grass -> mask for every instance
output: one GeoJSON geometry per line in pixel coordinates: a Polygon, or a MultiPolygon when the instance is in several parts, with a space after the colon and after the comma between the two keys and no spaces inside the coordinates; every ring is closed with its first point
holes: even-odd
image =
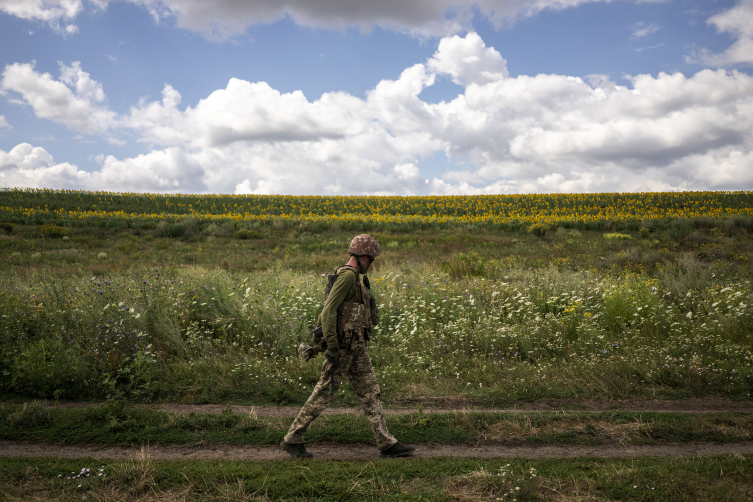
{"type": "MultiPolygon", "coordinates": [[[[437,444],[476,444],[480,441],[508,444],[570,444],[591,445],[619,443],[640,445],[649,444],[700,442],[744,442],[753,439],[753,415],[738,413],[689,414],[677,413],[642,413],[613,411],[600,413],[570,412],[498,413],[466,412],[443,414],[416,413],[388,416],[387,423],[392,434],[407,443],[437,444]]],[[[233,414],[228,410],[221,414],[194,414],[182,415],[143,408],[129,408],[118,402],[85,409],[48,407],[38,401],[21,405],[4,405],[0,410],[0,438],[7,440],[30,440],[49,443],[84,444],[103,446],[130,446],[134,444],[199,444],[278,445],[293,419],[260,417],[255,414],[233,414]]],[[[364,416],[324,415],[316,420],[305,437],[311,442],[325,441],[343,444],[372,443],[374,439],[364,416]]]]}
{"type": "MultiPolygon", "coordinates": [[[[0,253],[6,265],[0,275],[0,395],[12,399],[47,399],[302,404],[319,376],[320,360],[302,364],[296,357],[296,346],[305,340],[321,306],[322,274],[343,263],[348,243],[355,233],[372,232],[385,249],[370,275],[381,307],[381,321],[369,350],[387,403],[398,403],[433,396],[491,407],[544,398],[638,399],[716,396],[748,400],[753,389],[753,291],[750,280],[753,245],[750,220],[743,217],[604,222],[592,228],[584,223],[529,233],[527,224],[501,226],[459,223],[424,225],[266,220],[249,225],[240,221],[137,219],[125,223],[116,217],[47,223],[31,214],[0,227],[0,253]],[[604,231],[625,236],[632,238],[606,239],[604,231]]],[[[218,215],[241,199],[144,197],[78,193],[17,192],[0,192],[8,207],[22,205],[69,209],[72,200],[89,211],[102,201],[112,210],[170,206],[170,210],[191,213],[184,203],[209,203],[218,215]]],[[[716,194],[738,209],[745,208],[750,194],[716,194]]],[[[344,384],[338,403],[358,404],[352,390],[344,384]]],[[[353,199],[327,202],[368,206],[386,201],[353,199]]],[[[686,199],[673,195],[653,200],[673,207],[686,199]]],[[[713,194],[692,194],[694,207],[713,194]]],[[[293,202],[271,198],[259,207],[293,202]]],[[[600,203],[600,196],[578,202],[600,203]]]]}
{"type": "MultiPolygon", "coordinates": [[[[368,232],[380,239],[384,252],[371,275],[382,321],[369,348],[385,402],[394,405],[433,399],[499,407],[544,398],[637,399],[719,396],[748,401],[753,390],[753,238],[749,193],[556,196],[427,199],[178,197],[2,190],[0,194],[0,394],[18,403],[0,405],[0,438],[101,445],[226,443],[272,445],[280,441],[291,420],[232,414],[182,416],[128,406],[126,402],[302,404],[318,378],[320,361],[300,363],[295,350],[317,316],[323,287],[320,275],[342,264],[352,235],[368,232]],[[103,407],[82,409],[48,407],[28,399],[109,400],[103,407]],[[281,216],[314,211],[316,218],[281,216]],[[448,223],[435,222],[438,213],[451,216],[448,223]]],[[[7,500],[297,500],[750,500],[752,496],[752,458],[486,460],[448,459],[366,462],[305,462],[156,461],[144,450],[132,460],[0,459],[0,499],[7,500]]],[[[704,415],[617,413],[421,414],[388,417],[389,430],[404,442],[424,444],[649,444],[750,441],[753,425],[750,415],[726,413],[704,415]]],[[[373,442],[368,426],[361,416],[324,416],[315,422],[306,439],[348,444],[373,442]]],[[[336,405],[358,404],[347,383],[336,398],[336,405]]]]}
{"type": "MultiPolygon", "coordinates": [[[[664,265],[653,275],[628,272],[614,275],[585,270],[494,268],[484,276],[453,278],[426,263],[407,268],[386,266],[372,275],[373,289],[381,304],[380,321],[369,350],[387,403],[430,395],[448,398],[462,396],[469,404],[499,406],[522,400],[552,398],[643,399],[715,395],[748,400],[753,388],[753,293],[749,280],[721,265],[707,265],[690,256],[664,265]]],[[[139,269],[97,277],[59,276],[43,270],[22,277],[13,273],[0,274],[0,370],[0,391],[9,397],[191,402],[302,403],[319,377],[321,361],[300,362],[295,348],[305,340],[321,306],[322,277],[281,269],[240,275],[198,268],[184,269],[139,269]]],[[[343,404],[358,403],[350,387],[344,384],[339,397],[343,404]]]]}
{"type": "Polygon", "coordinates": [[[106,461],[89,459],[0,459],[0,496],[5,500],[195,500],[437,500],[545,500],[708,501],[749,500],[753,493],[753,458],[738,455],[706,458],[612,459],[583,458],[538,460],[506,459],[479,460],[471,459],[401,459],[370,462],[285,461],[281,462],[218,461],[156,461],[145,450],[143,455],[127,460],[106,461]],[[86,468],[106,476],[76,477],[86,468]]]}

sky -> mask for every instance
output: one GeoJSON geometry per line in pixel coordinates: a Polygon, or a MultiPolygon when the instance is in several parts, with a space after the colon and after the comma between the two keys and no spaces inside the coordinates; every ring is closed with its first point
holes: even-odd
{"type": "Polygon", "coordinates": [[[684,190],[753,190],[753,0],[367,0],[0,0],[0,186],[133,192],[322,195],[418,195],[667,191],[684,190]]]}

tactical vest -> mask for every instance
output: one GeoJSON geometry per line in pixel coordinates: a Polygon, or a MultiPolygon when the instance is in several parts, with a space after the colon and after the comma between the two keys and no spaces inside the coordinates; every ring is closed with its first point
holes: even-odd
{"type": "Polygon", "coordinates": [[[360,280],[360,274],[356,268],[346,265],[337,269],[335,274],[329,275],[327,287],[325,287],[324,298],[325,303],[335,282],[342,272],[349,269],[356,275],[356,301],[346,301],[337,308],[337,332],[338,340],[348,343],[354,331],[363,328],[365,337],[368,341],[372,327],[378,325],[378,314],[375,299],[371,297],[368,277],[364,275],[364,285],[360,280]]]}
{"type": "MultiPolygon", "coordinates": [[[[352,270],[356,275],[357,291],[360,297],[361,302],[345,302],[337,309],[337,317],[336,330],[339,344],[344,346],[351,343],[354,330],[362,328],[365,341],[369,340],[372,327],[378,325],[378,311],[375,300],[370,293],[370,286],[367,275],[363,279],[364,284],[360,284],[360,275],[357,269],[346,265],[337,269],[335,274],[329,275],[327,284],[324,293],[324,303],[325,303],[334,284],[341,272],[347,269],[352,270]]],[[[311,343],[301,343],[298,348],[299,358],[306,363],[327,349],[327,343],[323,336],[322,326],[313,330],[313,339],[311,343]]]]}

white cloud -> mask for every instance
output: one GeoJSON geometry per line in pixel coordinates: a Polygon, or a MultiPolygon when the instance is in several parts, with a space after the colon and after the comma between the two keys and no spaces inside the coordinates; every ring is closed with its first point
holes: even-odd
{"type": "Polygon", "coordinates": [[[657,32],[660,28],[657,24],[651,23],[640,22],[633,25],[631,38],[642,38],[653,34],[657,32]]]}
{"type": "Polygon", "coordinates": [[[499,80],[508,77],[506,62],[499,52],[492,47],[487,48],[479,35],[472,32],[462,38],[456,35],[448,38],[444,38],[440,41],[437,52],[428,62],[427,67],[437,73],[449,75],[454,83],[464,86],[471,84],[483,84],[499,80]]]}
{"type": "Polygon", "coordinates": [[[642,53],[640,52],[648,51],[661,47],[665,45],[664,43],[661,43],[650,46],[635,49],[635,52],[642,53]]]}
{"type": "Polygon", "coordinates": [[[0,0],[0,11],[26,20],[37,21],[46,23],[55,31],[62,34],[74,34],[78,32],[78,27],[72,22],[83,9],[83,4],[81,0],[0,0]]]}
{"type": "Polygon", "coordinates": [[[101,170],[90,173],[68,163],[56,164],[52,156],[43,148],[24,143],[15,147],[9,152],[0,151],[0,186],[43,188],[47,187],[117,191],[202,192],[207,190],[202,182],[203,170],[193,159],[180,149],[170,148],[123,160],[118,160],[111,156],[100,158],[101,170]]]}
{"type": "MultiPolygon", "coordinates": [[[[443,36],[468,31],[474,12],[479,12],[490,20],[497,27],[514,22],[518,19],[533,16],[544,10],[561,10],[576,7],[584,3],[607,2],[611,0],[418,0],[407,2],[400,0],[382,0],[378,1],[358,0],[349,1],[335,0],[272,0],[254,1],[220,0],[127,0],[148,10],[157,22],[173,18],[179,28],[200,32],[210,39],[222,40],[243,33],[249,26],[274,22],[286,17],[301,25],[336,29],[355,26],[368,30],[377,27],[424,36],[443,36]]],[[[75,33],[78,29],[73,22],[84,8],[83,0],[0,0],[0,11],[25,19],[46,22],[60,33],[75,33]]],[[[88,0],[87,4],[96,9],[105,9],[111,0],[88,0]]],[[[665,0],[634,0],[638,2],[665,0]]]]}
{"type": "Polygon", "coordinates": [[[0,115],[0,130],[5,129],[10,129],[12,128],[3,115],[0,115]]]}
{"type": "Polygon", "coordinates": [[[21,95],[25,103],[31,106],[38,117],[62,124],[74,131],[91,134],[103,134],[116,124],[116,114],[107,108],[105,95],[100,84],[92,79],[88,73],[83,71],[79,62],[75,62],[69,67],[60,62],[61,78],[57,81],[48,73],[41,74],[34,69],[34,64],[17,63],[6,65],[2,75],[0,87],[4,92],[13,91],[21,95]]]}
{"type": "Polygon", "coordinates": [[[162,103],[142,103],[131,111],[129,126],[144,131],[144,141],[159,144],[190,144],[196,146],[219,146],[241,141],[302,141],[341,137],[347,134],[354,134],[358,125],[352,122],[351,105],[360,106],[360,101],[345,94],[328,94],[311,104],[300,91],[282,94],[264,82],[252,83],[232,78],[225,89],[215,91],[194,108],[188,107],[183,113],[177,109],[181,101],[181,95],[169,85],[164,86],[162,103]]]}
{"type": "MultiPolygon", "coordinates": [[[[90,174],[65,166],[59,167],[41,153],[35,155],[45,161],[33,168],[16,159],[13,174],[41,184],[45,177],[90,189],[273,194],[479,194],[490,193],[753,188],[753,77],[737,71],[703,70],[688,78],[680,73],[633,76],[630,86],[620,86],[601,74],[582,79],[562,75],[508,76],[503,57],[472,33],[443,39],[431,59],[405,69],[397,80],[382,80],[363,99],[340,92],[326,93],[312,101],[299,92],[281,93],[265,83],[234,79],[193,106],[182,106],[179,92],[166,84],[161,102],[140,101],[126,116],[111,119],[117,127],[106,132],[131,131],[154,151],[131,159],[101,158],[101,169],[90,174]],[[433,104],[422,101],[421,92],[439,78],[450,78],[464,86],[464,92],[451,101],[433,104]],[[445,173],[429,178],[422,174],[422,160],[443,151],[451,160],[445,173]]],[[[81,68],[65,69],[60,84],[86,103],[105,98],[100,87],[80,77],[81,68]]]]}
{"type": "Polygon", "coordinates": [[[22,143],[13,148],[10,152],[0,151],[0,185],[7,187],[21,187],[42,188],[49,187],[74,189],[79,188],[86,188],[91,175],[68,163],[55,164],[51,155],[41,147],[34,147],[27,143],[22,143]]]}
{"type": "Polygon", "coordinates": [[[708,19],[707,23],[716,26],[717,31],[729,33],[738,39],[722,53],[714,53],[706,49],[701,50],[696,54],[687,57],[686,60],[693,62],[699,61],[706,65],[718,67],[722,66],[739,65],[747,66],[753,64],[753,0],[740,0],[740,2],[730,9],[708,19]]]}
{"type": "Polygon", "coordinates": [[[736,36],[742,36],[753,37],[753,1],[749,0],[740,0],[737,5],[726,11],[711,17],[707,21],[708,24],[714,24],[719,31],[731,33],[736,36]]]}

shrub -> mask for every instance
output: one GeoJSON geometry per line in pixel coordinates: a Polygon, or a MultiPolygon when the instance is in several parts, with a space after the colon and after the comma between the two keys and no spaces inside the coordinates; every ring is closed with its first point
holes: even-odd
{"type": "Polygon", "coordinates": [[[528,233],[535,235],[539,237],[544,237],[547,232],[551,228],[547,225],[542,223],[535,223],[528,228],[528,233]]]}
{"type": "Polygon", "coordinates": [[[39,227],[39,233],[45,237],[52,238],[60,238],[69,235],[69,230],[63,227],[58,226],[54,225],[43,225],[39,227]]]}
{"type": "Polygon", "coordinates": [[[123,253],[129,255],[139,250],[139,248],[137,244],[128,240],[127,242],[121,243],[117,245],[117,249],[123,253]]]}
{"type": "Polygon", "coordinates": [[[5,222],[0,222],[0,230],[5,232],[9,234],[12,233],[13,229],[13,224],[5,222]]]}
{"type": "Polygon", "coordinates": [[[603,237],[608,240],[632,240],[632,236],[628,235],[629,234],[613,233],[606,233],[602,235],[604,236],[603,237]]]}
{"type": "Polygon", "coordinates": [[[213,222],[205,227],[203,230],[207,235],[212,236],[216,236],[220,234],[221,232],[220,228],[217,224],[213,222]]]}
{"type": "Polygon", "coordinates": [[[649,228],[644,227],[640,229],[640,234],[641,238],[645,239],[649,237],[651,234],[651,232],[649,228]]]}
{"type": "Polygon", "coordinates": [[[440,263],[440,269],[449,275],[456,278],[468,276],[485,276],[487,271],[485,259],[476,253],[472,251],[468,253],[457,253],[451,261],[440,263]]]}
{"type": "Polygon", "coordinates": [[[174,238],[181,237],[186,233],[187,227],[184,223],[178,223],[174,224],[168,224],[164,229],[164,237],[170,237],[174,238]]]}
{"type": "Polygon", "coordinates": [[[257,239],[261,237],[259,233],[253,230],[247,229],[241,229],[236,232],[235,237],[242,240],[253,239],[257,239]]]}
{"type": "Polygon", "coordinates": [[[673,294],[676,299],[686,295],[688,291],[695,290],[695,291],[702,290],[707,287],[712,276],[712,272],[708,266],[700,262],[690,253],[684,255],[674,263],[667,262],[662,266],[660,277],[661,283],[664,290],[673,294]]]}
{"type": "Polygon", "coordinates": [[[7,416],[7,420],[10,425],[15,427],[32,428],[42,426],[48,423],[51,417],[45,402],[39,401],[25,402],[23,406],[19,411],[12,413],[7,416]]]}
{"type": "Polygon", "coordinates": [[[555,234],[557,238],[564,239],[580,239],[582,236],[581,232],[577,230],[569,230],[561,226],[557,228],[557,229],[555,234]]]}

